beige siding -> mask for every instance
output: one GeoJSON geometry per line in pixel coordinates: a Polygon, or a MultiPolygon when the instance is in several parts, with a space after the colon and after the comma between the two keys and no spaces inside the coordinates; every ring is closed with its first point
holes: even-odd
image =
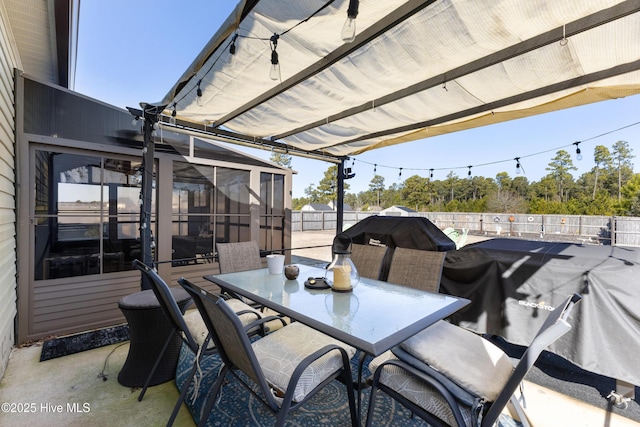
{"type": "Polygon", "coordinates": [[[118,300],[124,296],[140,290],[140,277],[138,271],[130,271],[121,273],[108,279],[95,280],[95,276],[86,276],[82,278],[67,278],[48,281],[35,282],[33,287],[32,314],[32,320],[29,339],[41,338],[49,335],[64,335],[113,325],[126,322],[118,305],[118,300]]]}
{"type": "Polygon", "coordinates": [[[16,233],[15,216],[15,134],[14,83],[14,69],[17,65],[17,59],[4,5],[0,2],[0,379],[3,375],[16,337],[14,327],[16,312],[16,244],[15,237],[16,233]]]}

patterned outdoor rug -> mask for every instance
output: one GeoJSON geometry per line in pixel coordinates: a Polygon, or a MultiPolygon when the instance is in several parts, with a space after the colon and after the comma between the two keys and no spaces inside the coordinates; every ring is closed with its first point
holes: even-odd
{"type": "Polygon", "coordinates": [[[129,340],[129,329],[127,324],[63,337],[57,337],[44,341],[41,353],[40,362],[104,346],[118,343],[129,340]]]}
{"type": "MultiPolygon", "coordinates": [[[[222,388],[221,396],[218,403],[214,405],[206,426],[236,426],[240,427],[253,426],[272,426],[276,418],[249,392],[232,376],[228,376],[228,381],[222,388]]],[[[337,381],[333,381],[305,404],[287,416],[286,426],[321,426],[334,427],[351,425],[345,386],[337,381]]],[[[427,426],[425,422],[417,417],[411,417],[411,412],[383,393],[379,393],[376,401],[373,425],[386,427],[427,426]]],[[[193,386],[189,390],[186,403],[195,420],[199,420],[204,404],[209,397],[208,392],[215,380],[220,369],[220,358],[216,355],[205,357],[201,364],[203,376],[195,402],[192,398],[193,386]]],[[[194,355],[183,345],[178,362],[176,380],[179,390],[183,387],[192,366],[194,355]]],[[[505,427],[516,427],[522,425],[507,416],[502,416],[498,425],[505,427]]],[[[369,388],[363,391],[363,406],[362,413],[366,416],[369,398],[369,388]]],[[[357,356],[351,360],[354,374],[354,380],[357,375],[357,356]]],[[[370,375],[365,364],[365,375],[370,375]]]]}

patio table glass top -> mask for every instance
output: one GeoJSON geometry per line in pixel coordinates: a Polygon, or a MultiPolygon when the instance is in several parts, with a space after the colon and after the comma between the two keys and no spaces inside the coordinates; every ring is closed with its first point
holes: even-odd
{"type": "Polygon", "coordinates": [[[437,293],[433,293],[363,277],[351,293],[334,292],[330,289],[319,290],[305,288],[304,281],[311,277],[324,277],[326,269],[299,264],[300,274],[296,280],[288,280],[282,275],[270,275],[267,268],[240,272],[203,276],[224,290],[246,297],[372,355],[377,356],[439,320],[444,319],[469,303],[467,299],[437,293]]]}

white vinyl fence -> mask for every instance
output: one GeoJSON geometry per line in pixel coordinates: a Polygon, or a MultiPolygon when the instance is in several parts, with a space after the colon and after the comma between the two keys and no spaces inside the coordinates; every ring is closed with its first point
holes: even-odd
{"type": "MultiPolygon", "coordinates": [[[[530,239],[556,240],[586,243],[622,246],[640,246],[640,217],[603,216],[553,215],[527,214],[435,212],[409,213],[409,216],[425,217],[442,229],[450,227],[459,230],[468,229],[469,233],[492,236],[509,236],[530,239]]],[[[337,223],[337,213],[333,211],[292,211],[292,231],[335,230],[337,223]]],[[[345,228],[354,224],[369,216],[377,214],[372,212],[346,211],[343,218],[345,228]]]]}

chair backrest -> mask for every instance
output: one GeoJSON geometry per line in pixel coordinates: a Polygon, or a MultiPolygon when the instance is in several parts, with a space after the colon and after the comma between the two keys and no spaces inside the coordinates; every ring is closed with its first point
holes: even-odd
{"type": "Polygon", "coordinates": [[[489,410],[482,421],[482,426],[492,426],[497,420],[500,414],[516,390],[543,350],[568,332],[572,327],[567,320],[573,308],[582,298],[579,294],[573,294],[551,312],[524,353],[505,386],[491,406],[489,410]]]}
{"type": "Polygon", "coordinates": [[[134,267],[141,271],[142,275],[146,277],[159,303],[165,314],[174,328],[181,336],[184,341],[190,346],[192,350],[197,351],[198,345],[188,328],[182,313],[166,282],[153,269],[136,259],[133,262],[134,267]]]}
{"type": "Polygon", "coordinates": [[[387,246],[380,246],[357,244],[351,244],[351,258],[361,277],[364,277],[379,280],[382,270],[384,257],[387,252],[387,246]]]}
{"type": "Polygon", "coordinates": [[[262,268],[262,264],[259,247],[257,241],[246,241],[248,242],[224,243],[217,243],[216,246],[218,256],[218,260],[221,273],[229,273],[257,269],[262,268]]]}
{"type": "Polygon", "coordinates": [[[388,282],[398,284],[431,292],[438,292],[439,290],[444,261],[447,252],[429,251],[396,247],[394,251],[387,278],[388,282]]]}
{"type": "Polygon", "coordinates": [[[179,280],[180,284],[192,297],[217,348],[223,363],[231,369],[238,368],[259,385],[264,396],[271,400],[270,390],[256,357],[250,341],[239,318],[224,299],[184,280],[179,280]]]}

